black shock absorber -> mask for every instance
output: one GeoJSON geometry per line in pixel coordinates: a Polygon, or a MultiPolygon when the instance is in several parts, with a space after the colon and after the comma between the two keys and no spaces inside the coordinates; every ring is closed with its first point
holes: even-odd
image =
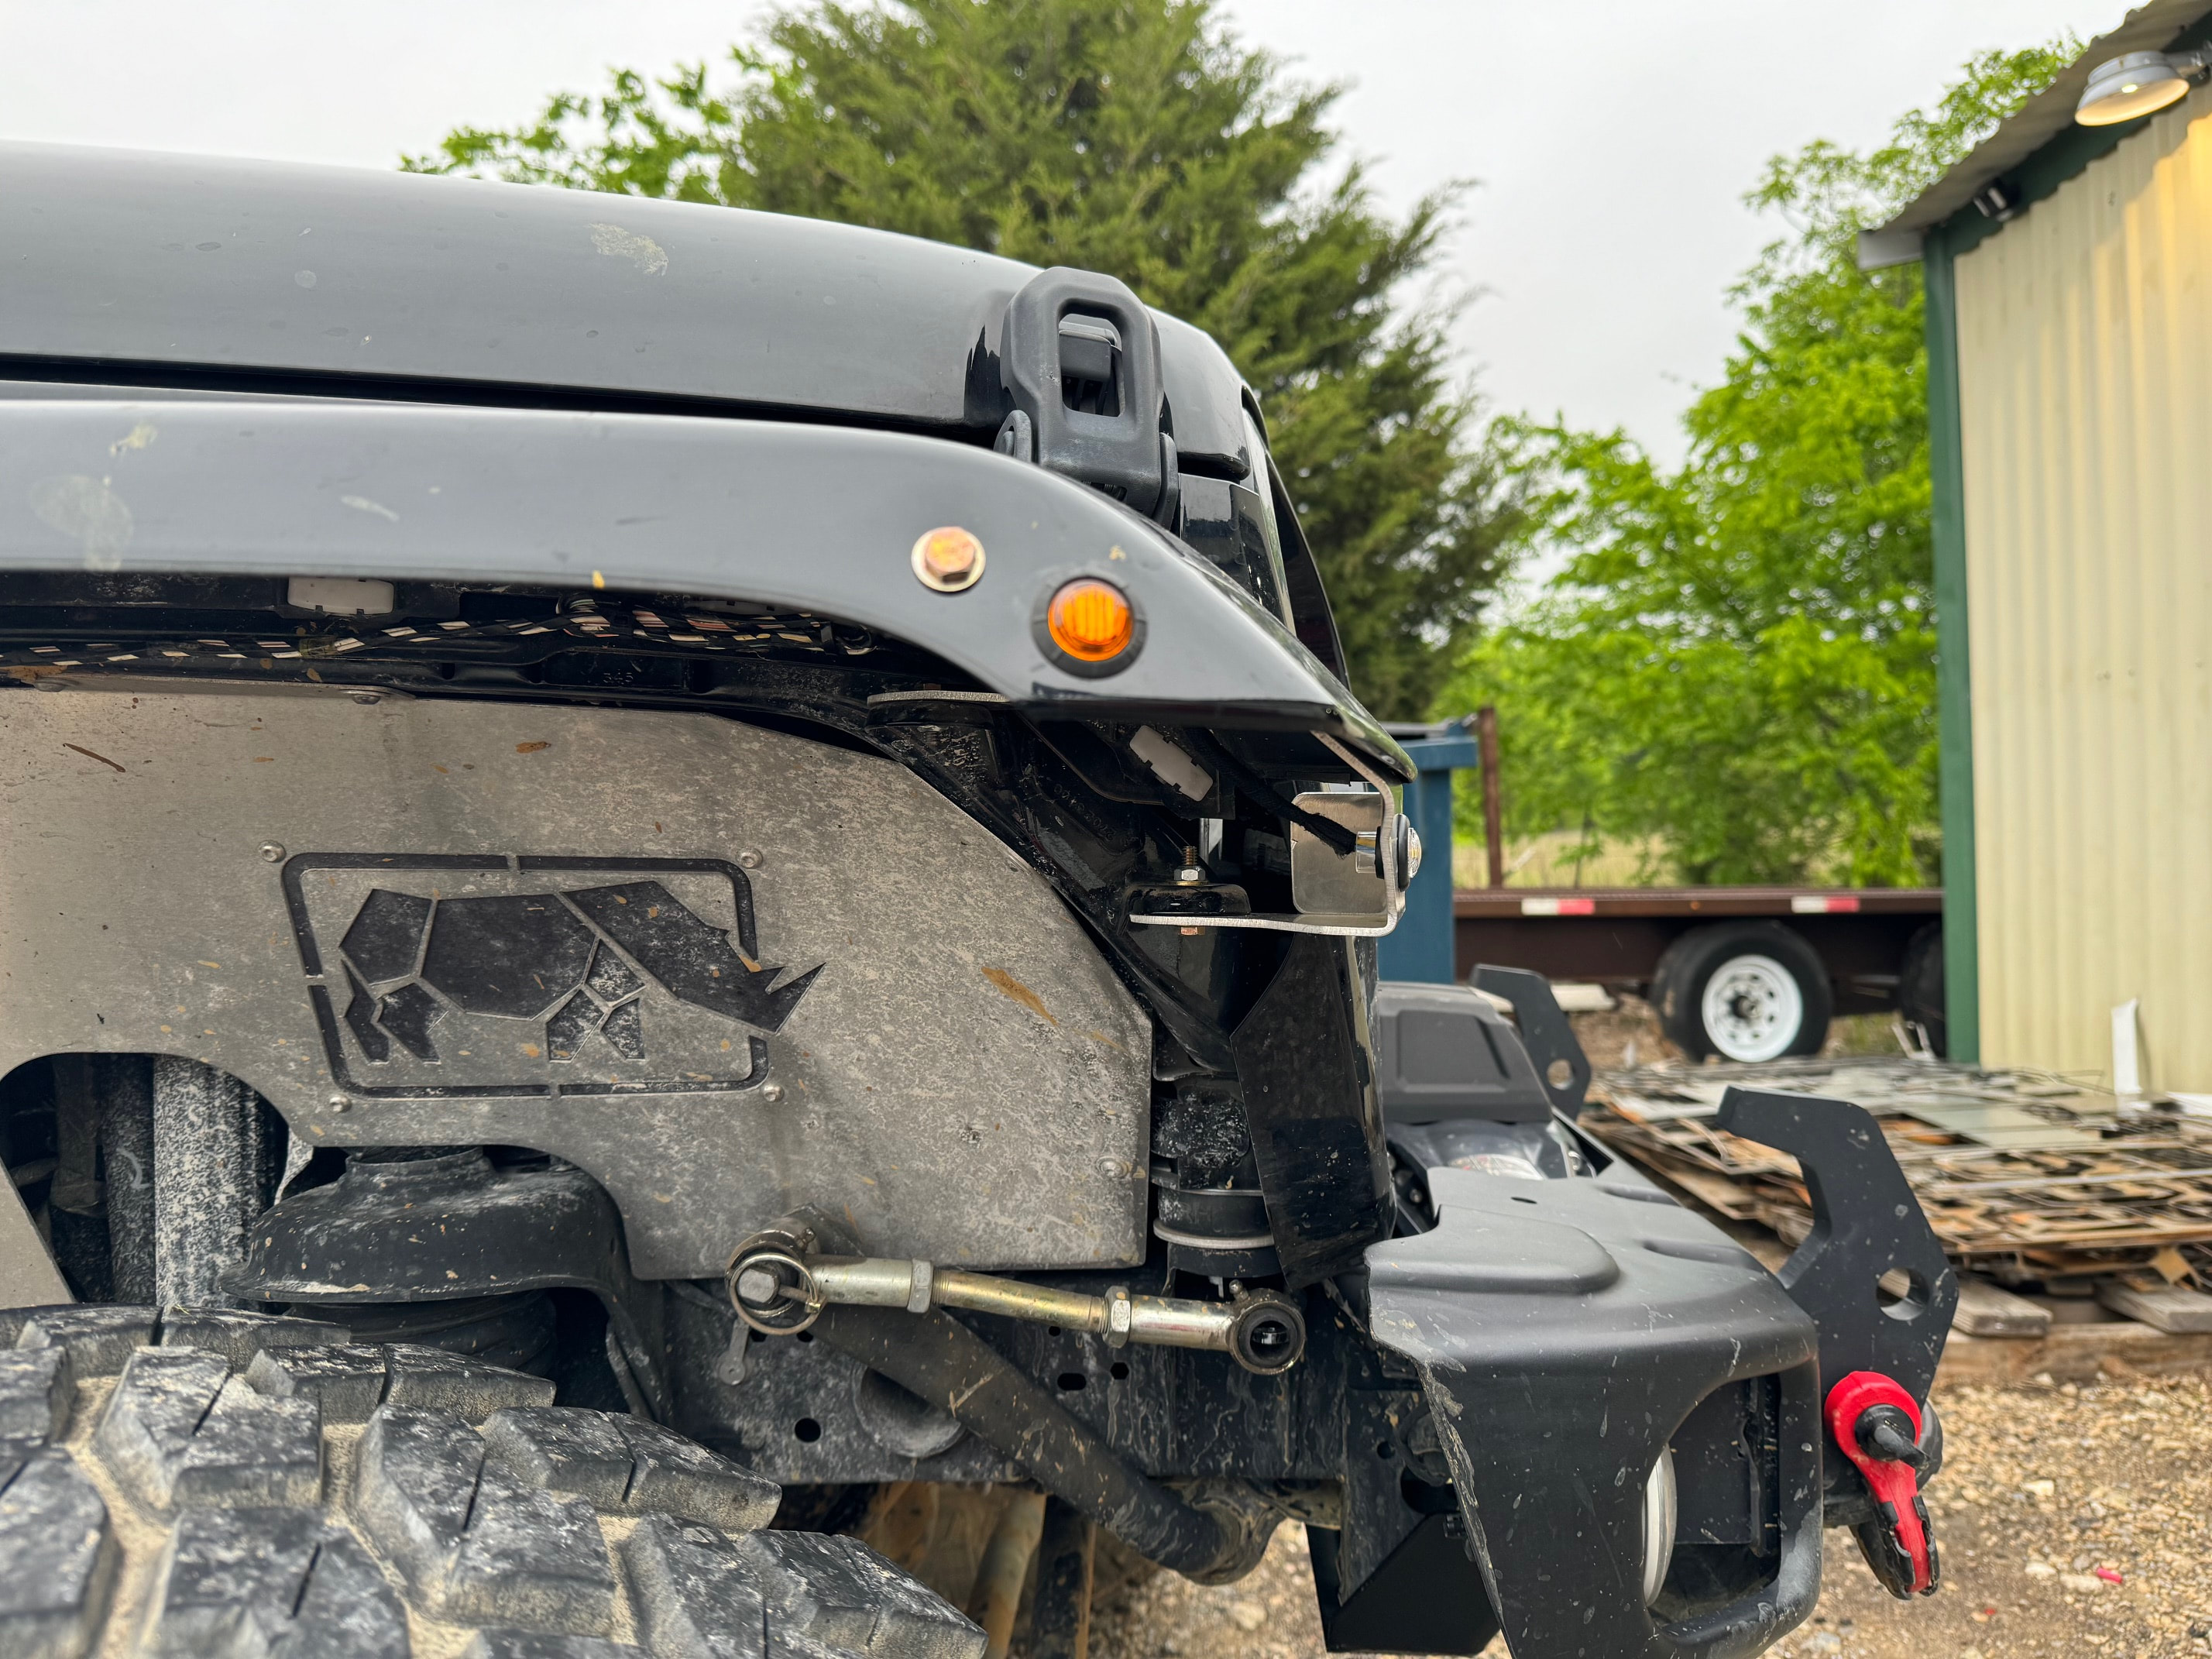
{"type": "Polygon", "coordinates": [[[1167,1245],[1170,1267],[1220,1281],[1273,1278],[1280,1270],[1262,1196],[1256,1185],[1187,1187],[1173,1183],[1172,1172],[1156,1169],[1154,1234],[1167,1245]]]}
{"type": "Polygon", "coordinates": [[[1153,1139],[1154,1235],[1166,1245],[1170,1268],[1219,1281],[1261,1279],[1278,1276],[1281,1270],[1244,1119],[1242,1095],[1234,1081],[1201,1078],[1182,1082],[1156,1106],[1153,1139]]]}

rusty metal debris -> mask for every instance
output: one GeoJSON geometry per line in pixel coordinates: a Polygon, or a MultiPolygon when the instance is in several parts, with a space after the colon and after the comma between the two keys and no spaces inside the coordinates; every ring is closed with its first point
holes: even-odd
{"type": "Polygon", "coordinates": [[[1729,1220],[1756,1222],[1792,1243],[1809,1228],[1811,1208],[1794,1158],[1718,1130],[1711,1120],[1729,1085],[1811,1093],[1854,1101],[1875,1115],[1949,1255],[2006,1284],[2133,1273],[2154,1282],[2212,1273],[2212,1123],[2120,1099],[2090,1079],[2027,1070],[1990,1071],[1902,1058],[1699,1066],[1660,1066],[1600,1073],[1583,1127],[1729,1220]]]}

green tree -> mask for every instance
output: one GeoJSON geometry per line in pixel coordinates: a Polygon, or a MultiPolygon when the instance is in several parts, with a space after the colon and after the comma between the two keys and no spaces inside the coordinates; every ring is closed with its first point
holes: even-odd
{"type": "Polygon", "coordinates": [[[1679,470],[1663,471],[1624,434],[1522,424],[1513,433],[1527,465],[1547,479],[1527,539],[1567,555],[1559,574],[1473,650],[1439,703],[1451,713],[1487,701],[1499,705],[1506,797],[1515,834],[1581,826],[1591,848],[1609,839],[1656,848],[1671,876],[1694,883],[1829,881],[1897,885],[1936,874],[1935,652],[1922,288],[1917,264],[1862,273],[1854,260],[1856,229],[1887,218],[2079,52],[2064,39],[2045,48],[1976,56],[1934,109],[1902,118],[1887,143],[1863,155],[1824,142],[1772,160],[1747,202],[1781,213],[1792,227],[1730,290],[1745,322],[1720,384],[1697,397],[1684,418],[1689,451],[1679,470]]]}
{"type": "Polygon", "coordinates": [[[1343,631],[1354,687],[1379,714],[1417,717],[1431,702],[1474,628],[1518,512],[1513,483],[1480,433],[1473,399],[1449,383],[1443,313],[1401,308],[1400,296],[1431,266],[1452,198],[1447,191],[1395,220],[1376,206],[1356,163],[1330,170],[1340,142],[1326,119],[1337,89],[1293,83],[1273,58],[1237,41],[1204,0],[921,0],[853,7],[812,0],[773,15],[761,46],[732,48],[726,70],[690,64],[659,81],[618,70],[603,95],[558,94],[532,125],[505,131],[462,128],[406,167],[726,204],[869,224],[1036,263],[1078,265],[1119,276],[1149,303],[1200,325],[1218,337],[1263,398],[1276,459],[1316,552],[1343,631]]]}

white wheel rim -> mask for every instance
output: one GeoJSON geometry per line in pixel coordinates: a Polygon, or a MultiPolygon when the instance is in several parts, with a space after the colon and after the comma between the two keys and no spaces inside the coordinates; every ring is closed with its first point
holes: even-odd
{"type": "Polygon", "coordinates": [[[1748,955],[1726,960],[1708,979],[1700,1003],[1704,1030],[1717,1053],[1737,1061],[1764,1061],[1783,1057],[1799,1036],[1804,1022],[1803,995],[1794,975],[1781,963],[1763,955],[1748,955]]]}

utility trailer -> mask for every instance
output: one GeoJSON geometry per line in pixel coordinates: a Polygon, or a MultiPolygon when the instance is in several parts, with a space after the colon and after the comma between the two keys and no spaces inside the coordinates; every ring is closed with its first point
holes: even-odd
{"type": "Polygon", "coordinates": [[[1457,889],[1453,896],[1455,975],[1464,981],[1478,963],[1510,963],[1561,981],[1593,981],[1650,999],[1670,1039],[1691,1055],[1756,1062],[1819,1052],[1832,1016],[1896,1009],[1938,1055],[1945,1051],[1941,888],[1856,889],[1740,886],[1640,889],[1457,889]]]}

